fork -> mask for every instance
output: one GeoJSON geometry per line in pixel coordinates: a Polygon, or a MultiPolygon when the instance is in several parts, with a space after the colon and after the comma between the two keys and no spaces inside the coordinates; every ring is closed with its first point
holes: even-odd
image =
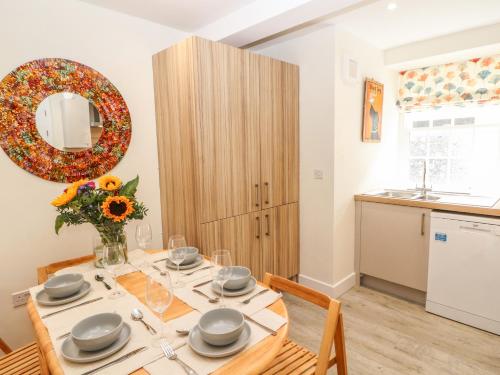
{"type": "Polygon", "coordinates": [[[182,366],[185,372],[189,375],[198,375],[194,370],[181,360],[177,357],[177,355],[172,347],[168,343],[165,339],[161,339],[160,341],[160,345],[166,357],[170,360],[174,360],[182,366]]]}

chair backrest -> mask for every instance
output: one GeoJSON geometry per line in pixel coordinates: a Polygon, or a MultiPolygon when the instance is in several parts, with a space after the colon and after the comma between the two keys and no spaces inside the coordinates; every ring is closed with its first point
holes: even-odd
{"type": "Polygon", "coordinates": [[[37,269],[38,273],[38,283],[40,284],[44,283],[48,280],[48,276],[62,269],[69,267],[86,263],[93,261],[95,257],[94,255],[88,255],[81,257],[67,260],[50,264],[49,265],[40,267],[37,269]]]}
{"type": "Polygon", "coordinates": [[[316,305],[328,310],[316,368],[316,374],[326,374],[327,369],[334,365],[337,361],[336,357],[339,357],[339,351],[342,357],[342,361],[345,357],[345,349],[343,341],[343,331],[339,342],[339,346],[343,346],[338,348],[336,342],[336,356],[330,358],[332,348],[336,337],[337,329],[341,320],[341,315],[340,311],[341,303],[325,294],[282,277],[266,273],[263,283],[272,289],[289,293],[316,305]]]}
{"type": "Polygon", "coordinates": [[[5,342],[1,337],[0,339],[0,349],[4,354],[8,354],[12,352],[12,350],[5,342]]]}

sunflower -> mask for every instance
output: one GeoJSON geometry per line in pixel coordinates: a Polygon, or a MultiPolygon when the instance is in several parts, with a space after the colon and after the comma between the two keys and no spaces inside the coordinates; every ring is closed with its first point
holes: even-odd
{"type": "Polygon", "coordinates": [[[54,199],[51,203],[53,205],[57,207],[62,206],[70,202],[77,195],[78,187],[76,187],[72,184],[59,196],[54,199]]]}
{"type": "Polygon", "coordinates": [[[107,191],[112,191],[116,190],[121,187],[122,182],[119,178],[114,176],[108,175],[109,176],[104,176],[99,179],[99,188],[107,191]]]}
{"type": "Polygon", "coordinates": [[[101,206],[105,217],[109,218],[115,222],[120,222],[124,220],[129,215],[134,211],[133,205],[131,201],[127,197],[123,196],[108,196],[101,206]]]}

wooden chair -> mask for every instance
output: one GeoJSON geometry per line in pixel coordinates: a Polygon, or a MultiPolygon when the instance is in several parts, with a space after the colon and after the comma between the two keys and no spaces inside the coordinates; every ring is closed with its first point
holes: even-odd
{"type": "Polygon", "coordinates": [[[82,264],[90,262],[94,260],[95,256],[93,255],[89,255],[77,258],[76,258],[54,263],[44,266],[37,268],[38,283],[41,284],[46,282],[51,274],[53,274],[61,269],[82,264]]]}
{"type": "Polygon", "coordinates": [[[27,375],[42,374],[40,363],[40,353],[36,343],[32,343],[14,351],[0,338],[0,350],[7,355],[0,358],[0,375],[27,375]]]}
{"type": "Polygon", "coordinates": [[[266,273],[264,280],[264,284],[272,289],[289,293],[321,307],[328,310],[319,355],[313,353],[290,340],[287,340],[276,358],[262,374],[265,375],[282,375],[289,374],[297,375],[301,374],[306,375],[324,375],[330,367],[337,364],[337,375],[347,375],[347,364],[345,344],[342,314],[340,310],[341,304],[327,295],[284,278],[266,273]],[[333,344],[335,347],[335,356],[330,357],[333,344]]]}

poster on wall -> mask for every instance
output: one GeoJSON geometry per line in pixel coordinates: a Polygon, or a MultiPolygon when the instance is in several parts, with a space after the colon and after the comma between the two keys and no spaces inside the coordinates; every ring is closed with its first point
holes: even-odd
{"type": "Polygon", "coordinates": [[[365,79],[365,86],[364,111],[363,119],[362,140],[364,142],[380,142],[381,140],[382,121],[383,103],[383,93],[384,89],[383,84],[370,79],[365,79]]]}

